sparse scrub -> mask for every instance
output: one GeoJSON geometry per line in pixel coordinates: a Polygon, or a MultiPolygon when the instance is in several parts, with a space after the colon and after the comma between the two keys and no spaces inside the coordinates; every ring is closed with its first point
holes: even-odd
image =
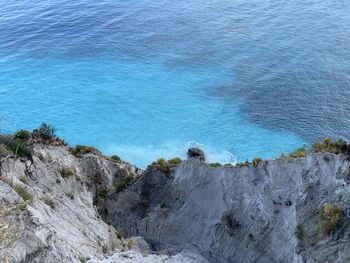
{"type": "Polygon", "coordinates": [[[130,251],[131,250],[134,244],[134,240],[130,239],[127,241],[127,247],[130,251]]]}
{"type": "Polygon", "coordinates": [[[303,228],[302,228],[300,224],[298,224],[295,230],[295,234],[296,238],[301,239],[303,238],[304,234],[303,228]]]}
{"type": "Polygon", "coordinates": [[[133,208],[133,210],[140,212],[141,214],[145,214],[150,207],[150,205],[149,201],[145,200],[142,200],[138,202],[133,208]]]}
{"type": "Polygon", "coordinates": [[[341,206],[328,203],[327,203],[321,208],[320,212],[320,216],[321,220],[320,229],[323,234],[328,235],[332,234],[334,232],[340,227],[343,214],[343,210],[341,206]]]}
{"type": "Polygon", "coordinates": [[[301,147],[296,150],[286,155],[282,154],[281,158],[282,157],[284,159],[299,158],[306,157],[308,156],[310,152],[307,148],[303,147],[301,147]]]}
{"type": "Polygon", "coordinates": [[[168,160],[167,160],[163,158],[158,159],[157,161],[152,163],[152,166],[157,166],[161,168],[165,171],[167,171],[172,167],[179,165],[182,161],[179,157],[175,157],[175,158],[168,160]]]}
{"type": "Polygon", "coordinates": [[[14,138],[15,136],[15,139],[23,140],[27,140],[29,139],[31,135],[29,131],[24,130],[20,130],[16,132],[14,138]]]}
{"type": "Polygon", "coordinates": [[[47,197],[44,199],[44,203],[53,209],[55,208],[55,201],[51,198],[47,197]]]}
{"type": "Polygon", "coordinates": [[[115,252],[117,248],[117,244],[116,241],[113,240],[111,243],[111,252],[115,252]]]}
{"type": "Polygon", "coordinates": [[[32,204],[34,199],[33,200],[33,196],[27,191],[27,189],[19,185],[12,185],[11,183],[7,183],[16,191],[16,193],[24,200],[6,210],[0,212],[0,215],[2,215],[6,216],[12,214],[13,212],[20,211],[24,210],[27,206],[32,204]]]}
{"type": "Polygon", "coordinates": [[[41,153],[37,153],[36,155],[40,161],[45,162],[45,158],[41,153]]]}
{"type": "Polygon", "coordinates": [[[239,163],[236,164],[237,167],[247,167],[251,166],[251,164],[247,159],[245,162],[239,163]]]}
{"type": "Polygon", "coordinates": [[[19,179],[22,183],[27,184],[28,184],[28,180],[26,176],[21,176],[19,179]]]}
{"type": "Polygon", "coordinates": [[[101,208],[104,202],[109,191],[107,190],[109,189],[104,189],[100,191],[96,199],[96,204],[98,208],[101,208]]]}
{"type": "Polygon", "coordinates": [[[132,175],[128,175],[124,177],[123,181],[119,182],[116,187],[116,191],[119,192],[123,191],[125,189],[133,182],[134,178],[132,175]]]}
{"type": "Polygon", "coordinates": [[[163,158],[159,158],[161,159],[158,159],[157,164],[161,166],[166,166],[167,165],[167,161],[163,158]]]}
{"type": "Polygon", "coordinates": [[[210,167],[216,168],[217,167],[221,167],[222,165],[221,164],[216,162],[217,163],[212,163],[208,164],[210,165],[210,167]]]}
{"type": "Polygon", "coordinates": [[[61,167],[59,171],[61,175],[63,178],[67,178],[76,174],[76,172],[75,168],[71,167],[63,166],[65,167],[61,167]]]}
{"type": "Polygon", "coordinates": [[[90,257],[84,256],[79,256],[79,261],[82,263],[84,263],[90,260],[90,257]]]}
{"type": "Polygon", "coordinates": [[[42,123],[39,128],[33,131],[34,134],[39,135],[42,139],[47,140],[51,139],[55,137],[55,132],[54,128],[50,125],[46,123],[42,123]]]}
{"type": "Polygon", "coordinates": [[[92,153],[100,156],[102,153],[94,147],[90,146],[77,145],[74,147],[72,147],[69,149],[71,153],[75,156],[80,157],[80,156],[88,153],[92,153]]]}
{"type": "Polygon", "coordinates": [[[28,157],[32,154],[32,150],[28,147],[21,141],[14,138],[14,136],[8,135],[1,135],[0,138],[0,144],[4,145],[6,148],[6,149],[10,151],[17,156],[22,157],[28,157]]]}
{"type": "Polygon", "coordinates": [[[255,168],[256,167],[261,163],[263,162],[263,159],[259,158],[254,158],[252,162],[252,164],[255,168]]]}
{"type": "Polygon", "coordinates": [[[17,192],[17,194],[21,196],[24,202],[25,201],[32,201],[33,199],[32,195],[30,194],[26,188],[20,185],[15,185],[13,189],[17,192]]]}
{"type": "Polygon", "coordinates": [[[117,162],[121,161],[120,157],[116,155],[112,155],[110,158],[114,161],[118,161],[117,162]]]}
{"type": "Polygon", "coordinates": [[[9,154],[9,150],[4,146],[6,145],[0,144],[0,157],[1,157],[5,156],[9,154]]]}
{"type": "Polygon", "coordinates": [[[174,165],[174,166],[178,165],[182,163],[182,161],[179,157],[175,157],[175,158],[168,160],[168,162],[170,165],[174,165]]]}
{"type": "Polygon", "coordinates": [[[327,152],[337,154],[347,154],[348,149],[348,145],[347,142],[341,139],[337,140],[339,141],[334,141],[330,138],[326,138],[323,142],[317,142],[313,144],[312,150],[315,152],[327,152]]]}

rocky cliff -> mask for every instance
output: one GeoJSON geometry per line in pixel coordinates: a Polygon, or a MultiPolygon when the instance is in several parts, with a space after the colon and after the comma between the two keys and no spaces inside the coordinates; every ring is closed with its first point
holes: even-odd
{"type": "Polygon", "coordinates": [[[257,167],[226,167],[214,168],[195,159],[188,160],[172,170],[163,172],[158,167],[150,167],[139,180],[125,191],[108,196],[105,206],[105,218],[118,229],[122,229],[128,236],[141,235],[153,245],[155,249],[172,253],[187,250],[199,253],[211,262],[350,262],[349,202],[350,198],[349,178],[350,180],[349,161],[344,155],[328,154],[312,154],[305,158],[278,159],[260,163],[257,167]]]}
{"type": "Polygon", "coordinates": [[[290,158],[261,161],[254,166],[238,167],[225,166],[213,167],[196,158],[191,158],[178,165],[161,162],[149,166],[145,172],[129,164],[91,152],[76,155],[64,145],[52,146],[34,142],[31,158],[7,158],[1,160],[0,201],[0,262],[88,262],[153,262],[346,262],[350,262],[350,230],[349,226],[350,176],[350,162],[344,154],[313,153],[304,158],[290,158]]]}
{"type": "Polygon", "coordinates": [[[116,163],[88,153],[81,158],[74,157],[68,150],[67,146],[54,146],[36,145],[31,160],[14,158],[9,158],[1,163],[0,198],[0,262],[80,262],[92,258],[102,259],[104,255],[124,246],[124,241],[116,230],[101,219],[95,205],[96,197],[101,190],[111,186],[119,173],[126,172],[137,176],[137,172],[134,167],[124,163],[116,163]]]}

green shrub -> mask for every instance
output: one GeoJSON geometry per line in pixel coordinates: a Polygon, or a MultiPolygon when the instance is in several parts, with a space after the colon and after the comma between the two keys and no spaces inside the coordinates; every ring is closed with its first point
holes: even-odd
{"type": "Polygon", "coordinates": [[[329,235],[336,231],[339,227],[340,227],[343,214],[343,210],[341,206],[327,203],[321,208],[320,215],[321,220],[320,229],[323,234],[329,235]]]}
{"type": "Polygon", "coordinates": [[[28,184],[28,180],[26,176],[21,176],[19,179],[22,183],[27,184],[28,184]]]}
{"type": "Polygon", "coordinates": [[[119,192],[123,191],[125,189],[133,182],[134,178],[132,175],[128,175],[124,177],[123,181],[119,182],[116,187],[116,191],[119,192]]]}
{"type": "Polygon", "coordinates": [[[84,154],[91,153],[99,155],[102,155],[102,153],[94,147],[89,146],[77,145],[74,147],[72,147],[69,149],[71,153],[75,156],[83,155],[84,154]]]}
{"type": "Polygon", "coordinates": [[[9,150],[4,146],[6,145],[0,144],[0,157],[5,156],[9,153],[9,150]]]}
{"type": "Polygon", "coordinates": [[[20,157],[28,157],[32,154],[32,150],[28,147],[22,142],[16,139],[12,136],[8,135],[3,135],[1,136],[0,137],[0,144],[4,145],[6,148],[14,154],[20,157]]]}
{"type": "Polygon", "coordinates": [[[247,159],[245,162],[241,163],[237,163],[236,166],[239,167],[247,167],[251,166],[251,164],[247,159]]]}
{"type": "Polygon", "coordinates": [[[256,167],[261,163],[263,162],[263,159],[259,158],[254,158],[252,162],[253,166],[256,167]]]}
{"type": "Polygon", "coordinates": [[[167,165],[167,161],[163,158],[159,158],[161,159],[158,159],[157,164],[161,166],[163,166],[167,165]]]}
{"type": "Polygon", "coordinates": [[[302,147],[292,152],[287,155],[282,155],[283,158],[286,159],[296,158],[307,157],[310,152],[309,150],[304,147],[302,147]]]}
{"type": "Polygon", "coordinates": [[[164,169],[169,170],[171,167],[176,166],[181,163],[182,163],[182,161],[179,157],[175,157],[175,158],[168,160],[168,161],[163,158],[158,159],[157,162],[153,162],[152,165],[157,166],[159,166],[164,169]]]}
{"type": "Polygon", "coordinates": [[[116,191],[117,193],[121,192],[125,189],[126,189],[128,185],[123,181],[121,182],[119,182],[116,186],[116,191]]]}
{"type": "Polygon", "coordinates": [[[175,157],[175,158],[168,160],[168,162],[170,165],[174,165],[174,166],[178,165],[182,163],[182,161],[179,157],[175,157]]]}
{"type": "Polygon", "coordinates": [[[113,161],[121,161],[120,157],[116,155],[112,155],[111,158],[113,161]]]}
{"type": "Polygon", "coordinates": [[[104,189],[100,191],[96,199],[96,203],[97,207],[100,207],[98,208],[102,207],[102,206],[109,191],[107,190],[109,189],[104,189]]]}
{"type": "Polygon", "coordinates": [[[55,137],[55,132],[54,128],[50,125],[46,123],[42,123],[38,129],[36,130],[35,130],[39,135],[42,138],[46,140],[50,139],[55,137]]]}
{"type": "Polygon", "coordinates": [[[346,154],[347,152],[348,146],[347,142],[341,139],[340,139],[337,141],[333,141],[333,140],[329,138],[325,138],[323,142],[317,142],[313,144],[312,150],[315,152],[327,152],[337,154],[346,154]]]}
{"type": "Polygon", "coordinates": [[[298,239],[302,239],[304,235],[303,227],[302,229],[301,225],[298,224],[295,230],[295,235],[298,239]]]}
{"type": "Polygon", "coordinates": [[[28,191],[26,188],[20,185],[15,185],[13,189],[17,192],[17,194],[21,196],[24,202],[25,201],[29,201],[31,203],[33,199],[33,197],[28,191]]]}
{"type": "Polygon", "coordinates": [[[61,175],[63,178],[67,178],[76,174],[76,172],[75,168],[71,167],[63,166],[65,167],[61,167],[59,171],[61,175]]]}
{"type": "Polygon", "coordinates": [[[140,200],[133,208],[134,211],[137,211],[142,214],[145,214],[150,207],[150,205],[149,201],[145,200],[140,200]]]}
{"type": "Polygon", "coordinates": [[[21,131],[17,131],[15,135],[15,139],[26,140],[28,140],[30,137],[30,132],[25,130],[19,130],[21,131]]]}
{"type": "Polygon", "coordinates": [[[219,163],[210,163],[209,166],[214,168],[216,167],[220,167],[223,166],[219,163]]]}
{"type": "Polygon", "coordinates": [[[82,263],[84,263],[90,260],[90,257],[83,256],[79,256],[79,261],[82,263]]]}

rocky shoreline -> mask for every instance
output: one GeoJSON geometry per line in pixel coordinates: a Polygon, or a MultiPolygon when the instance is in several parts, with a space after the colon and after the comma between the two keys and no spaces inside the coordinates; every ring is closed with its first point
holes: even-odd
{"type": "Polygon", "coordinates": [[[43,138],[39,133],[38,137],[25,138],[25,145],[30,146],[30,156],[10,154],[0,157],[0,263],[29,262],[89,262],[93,263],[132,262],[298,262],[350,262],[350,253],[348,249],[350,243],[349,212],[350,190],[350,163],[347,153],[347,144],[331,144],[327,146],[330,152],[310,152],[304,156],[285,156],[272,160],[257,160],[251,164],[227,165],[214,165],[205,163],[204,153],[197,149],[191,149],[188,160],[160,160],[152,164],[144,171],[115,157],[107,157],[91,147],[71,148],[62,141],[53,137],[43,138]],[[341,149],[342,153],[331,153],[335,150],[341,149]]]}

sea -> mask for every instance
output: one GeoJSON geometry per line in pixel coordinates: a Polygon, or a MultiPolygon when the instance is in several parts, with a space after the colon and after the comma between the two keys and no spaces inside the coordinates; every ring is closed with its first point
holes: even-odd
{"type": "Polygon", "coordinates": [[[158,158],[186,157],[188,147],[198,147],[203,149],[209,162],[232,163],[259,158],[273,158],[326,137],[350,139],[350,1],[314,0],[176,0],[101,1],[83,0],[47,0],[43,1],[21,0],[0,0],[0,133],[11,133],[20,129],[32,130],[44,122],[51,124],[58,135],[72,145],[80,144],[94,146],[106,154],[114,154],[143,168],[158,158]]]}

